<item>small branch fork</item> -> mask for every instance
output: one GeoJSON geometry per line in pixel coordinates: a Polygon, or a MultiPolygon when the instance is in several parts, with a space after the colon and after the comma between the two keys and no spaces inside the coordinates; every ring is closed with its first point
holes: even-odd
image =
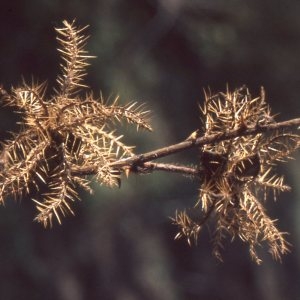
{"type": "MultiPolygon", "coordinates": [[[[111,167],[121,170],[127,170],[134,173],[143,174],[150,173],[154,171],[162,171],[180,173],[189,176],[200,176],[201,172],[198,168],[164,163],[154,163],[151,161],[164,157],[189,149],[202,146],[208,144],[216,143],[225,140],[232,139],[237,137],[253,135],[262,133],[271,132],[278,130],[292,129],[300,126],[300,118],[293,119],[281,122],[273,123],[266,125],[257,125],[252,128],[246,127],[225,131],[227,132],[204,136],[192,139],[187,139],[179,143],[168,146],[142,154],[135,155],[131,157],[115,161],[111,163],[111,167]]],[[[79,176],[96,174],[98,168],[94,166],[87,166],[83,168],[75,168],[71,169],[72,174],[79,176]]]]}

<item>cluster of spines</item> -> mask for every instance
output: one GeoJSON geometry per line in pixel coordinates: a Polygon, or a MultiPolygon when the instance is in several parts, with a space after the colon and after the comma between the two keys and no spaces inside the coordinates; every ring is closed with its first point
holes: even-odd
{"type": "MultiPolygon", "coordinates": [[[[262,192],[266,196],[268,190],[273,190],[275,197],[277,192],[289,190],[288,186],[284,184],[283,177],[272,173],[274,165],[279,162],[287,160],[292,152],[299,148],[299,135],[278,131],[272,134],[262,133],[239,137],[203,146],[200,150],[200,161],[201,181],[199,197],[192,214],[197,215],[195,220],[185,212],[177,213],[174,221],[181,228],[177,237],[186,236],[190,244],[192,239],[197,240],[197,237],[203,226],[210,218],[214,224],[215,230],[213,236],[213,253],[218,259],[222,260],[221,251],[225,237],[229,237],[233,239],[237,237],[249,245],[251,258],[259,264],[261,261],[257,253],[257,248],[263,241],[269,245],[269,250],[273,257],[280,260],[282,255],[288,251],[288,243],[285,239],[285,233],[280,232],[275,225],[275,221],[268,216],[261,201],[258,197],[262,192]]],[[[232,130],[255,128],[269,124],[275,121],[265,100],[265,93],[262,87],[260,97],[252,98],[246,86],[233,92],[219,93],[215,95],[206,95],[205,103],[201,109],[203,116],[203,135],[220,134],[232,130]]]]}
{"type": "Polygon", "coordinates": [[[46,83],[39,84],[34,82],[30,85],[24,82],[19,88],[12,88],[11,93],[1,93],[6,104],[15,107],[18,113],[22,113],[21,132],[4,143],[2,153],[3,171],[0,176],[0,197],[2,204],[7,196],[22,197],[27,194],[31,196],[37,206],[38,212],[36,220],[46,226],[51,225],[54,216],[60,224],[62,215],[73,214],[71,203],[79,198],[76,190],[77,185],[91,192],[90,180],[79,175],[81,169],[90,168],[97,169],[95,177],[98,182],[111,187],[120,185],[120,170],[111,167],[111,163],[118,159],[133,155],[133,147],[127,145],[121,141],[122,135],[117,135],[114,128],[116,123],[124,120],[140,128],[151,130],[148,120],[148,112],[143,107],[134,102],[123,106],[118,104],[117,99],[110,104],[101,98],[96,100],[91,92],[82,96],[80,92],[86,85],[82,82],[90,56],[84,48],[87,37],[82,33],[86,28],[77,28],[74,22],[63,21],[63,28],[56,29],[61,47],[59,51],[63,60],[61,66],[62,74],[57,77],[58,87],[50,98],[46,98],[46,83]],[[79,174],[73,174],[75,169],[79,174]]]}
{"type": "Polygon", "coordinates": [[[83,84],[83,79],[86,74],[86,67],[90,64],[86,61],[90,58],[92,58],[95,56],[89,56],[87,51],[85,50],[86,42],[89,37],[82,33],[87,29],[87,26],[81,28],[77,28],[74,21],[70,23],[66,20],[62,22],[64,26],[60,28],[54,28],[58,34],[57,39],[61,46],[58,50],[60,53],[63,61],[60,65],[62,72],[62,74],[57,77],[57,81],[59,84],[61,90],[57,93],[62,97],[62,101],[64,101],[64,97],[69,97],[73,93],[83,88],[87,88],[87,85],[83,84]]]}

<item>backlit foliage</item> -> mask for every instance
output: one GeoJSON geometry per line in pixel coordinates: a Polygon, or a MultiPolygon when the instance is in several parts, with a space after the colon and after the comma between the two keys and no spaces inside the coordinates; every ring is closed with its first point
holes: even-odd
{"type": "Polygon", "coordinates": [[[81,170],[91,167],[96,168],[96,180],[102,184],[113,187],[120,185],[120,172],[111,167],[110,163],[121,158],[133,156],[133,147],[128,146],[121,141],[122,136],[116,134],[114,129],[115,123],[119,123],[124,120],[141,128],[151,130],[147,117],[147,111],[135,103],[130,103],[124,106],[119,105],[117,99],[110,103],[105,103],[102,98],[98,99],[90,92],[84,95],[80,93],[86,86],[83,81],[89,57],[84,48],[87,37],[82,33],[85,28],[77,28],[74,23],[64,21],[62,28],[56,28],[57,39],[60,44],[59,52],[62,58],[61,73],[57,78],[58,86],[51,97],[46,98],[46,83],[39,84],[35,82],[28,84],[24,82],[21,86],[14,88],[8,93],[2,90],[3,98],[6,104],[15,107],[18,113],[22,112],[22,127],[21,132],[12,136],[11,140],[4,142],[2,156],[2,171],[0,175],[0,202],[4,203],[6,197],[12,195],[16,198],[20,198],[26,195],[30,195],[35,203],[38,210],[36,221],[41,222],[44,226],[51,225],[53,216],[61,223],[61,217],[69,213],[73,214],[71,203],[78,199],[78,193],[74,187],[78,186],[90,191],[90,178],[71,174],[71,170],[81,170]]]}
{"type": "MultiPolygon", "coordinates": [[[[281,232],[276,228],[275,223],[266,213],[263,203],[271,191],[275,197],[278,192],[290,190],[284,183],[283,177],[275,174],[273,170],[277,162],[285,161],[290,158],[290,154],[299,147],[299,136],[285,131],[278,131],[271,134],[266,133],[237,137],[227,140],[206,145],[201,148],[199,169],[202,175],[198,201],[191,212],[192,216],[185,212],[177,212],[174,222],[181,228],[176,238],[186,236],[190,244],[192,240],[197,241],[198,235],[204,225],[210,218],[215,227],[212,239],[213,247],[213,253],[218,259],[222,260],[220,251],[223,247],[223,240],[228,237],[233,240],[238,237],[244,242],[248,243],[251,256],[257,263],[261,262],[256,248],[264,242],[268,244],[270,252],[275,259],[280,259],[282,254],[288,252],[288,244],[285,239],[285,233],[281,232]]],[[[207,95],[202,110],[203,130],[204,136],[220,133],[235,129],[254,128],[275,122],[265,99],[265,94],[263,88],[259,97],[252,98],[247,88],[244,87],[233,92],[221,93],[214,95],[207,95]]]]}

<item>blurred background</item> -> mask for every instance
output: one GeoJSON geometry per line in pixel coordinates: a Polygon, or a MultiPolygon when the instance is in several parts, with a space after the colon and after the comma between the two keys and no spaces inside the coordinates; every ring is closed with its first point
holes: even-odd
{"type": "MultiPolygon", "coordinates": [[[[203,102],[203,88],[209,88],[213,91],[225,91],[227,83],[232,89],[246,83],[253,95],[258,95],[261,86],[265,87],[268,100],[279,121],[300,116],[300,2],[296,0],[214,0],[87,0],[83,1],[75,0],[29,0],[25,1],[2,1],[0,15],[0,81],[6,89],[19,84],[23,77],[29,81],[33,78],[48,81],[49,91],[55,85],[56,75],[59,71],[59,59],[53,27],[60,27],[62,20],[76,18],[78,25],[90,24],[88,51],[98,57],[92,61],[86,81],[96,94],[103,93],[104,97],[120,95],[122,103],[133,100],[145,102],[152,113],[153,133],[142,132],[138,136],[134,129],[128,128],[128,143],[137,145],[136,153],[140,153],[180,141],[199,126],[198,104],[203,102]]],[[[197,183],[178,175],[159,173],[133,177],[123,181],[121,189],[113,190],[96,185],[94,196],[82,194],[82,201],[73,205],[76,216],[65,219],[62,226],[56,225],[49,231],[32,221],[35,215],[35,208],[30,200],[19,202],[9,199],[0,209],[0,299],[57,299],[66,300],[97,299],[136,300],[142,299],[187,300],[263,299],[267,300],[300,299],[300,157],[298,152],[295,161],[278,167],[278,172],[285,174],[286,182],[293,187],[292,192],[281,194],[276,204],[270,198],[267,204],[269,215],[277,220],[278,228],[291,234],[287,238],[293,245],[291,253],[284,257],[282,263],[272,261],[266,248],[262,248],[263,265],[257,266],[250,260],[247,247],[238,241],[228,242],[224,251],[224,264],[211,257],[210,230],[204,230],[196,247],[189,247],[184,240],[174,241],[176,230],[169,217],[174,216],[176,210],[191,206],[197,198],[197,183]]],[[[8,137],[7,131],[16,129],[16,117],[8,108],[0,108],[0,140],[8,137]]],[[[190,164],[197,153],[188,152],[166,159],[190,164]]]]}

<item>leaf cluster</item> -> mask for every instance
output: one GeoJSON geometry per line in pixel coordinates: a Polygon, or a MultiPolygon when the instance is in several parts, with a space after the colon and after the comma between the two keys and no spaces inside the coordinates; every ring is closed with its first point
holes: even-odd
{"type": "Polygon", "coordinates": [[[133,147],[127,145],[122,142],[122,135],[117,135],[114,129],[116,123],[120,123],[124,120],[129,123],[148,130],[152,130],[147,118],[148,112],[136,103],[130,103],[122,106],[118,104],[118,97],[110,103],[104,101],[102,97],[98,99],[90,92],[83,95],[79,92],[87,86],[83,82],[88,61],[92,56],[87,55],[87,51],[84,49],[87,37],[82,33],[86,28],[77,28],[74,22],[64,21],[62,27],[56,29],[60,46],[58,50],[62,58],[61,73],[57,78],[58,86],[51,97],[46,98],[46,83],[41,84],[34,82],[30,84],[24,83],[16,88],[12,88],[10,93],[2,90],[3,100],[6,105],[13,106],[22,117],[20,134],[13,134],[12,138],[3,144],[2,157],[2,172],[0,176],[0,202],[4,203],[6,197],[12,195],[16,198],[21,198],[28,194],[35,203],[38,211],[35,220],[46,226],[52,223],[53,215],[61,224],[61,217],[69,213],[74,214],[70,204],[79,198],[75,187],[81,187],[91,192],[90,184],[91,178],[71,174],[71,170],[79,170],[93,166],[96,170],[95,179],[100,183],[111,187],[120,185],[120,171],[113,168],[109,165],[115,160],[133,155],[133,147]]]}
{"type": "MultiPolygon", "coordinates": [[[[225,238],[235,239],[237,237],[249,245],[249,251],[253,260],[259,264],[261,261],[257,253],[257,247],[264,242],[268,244],[270,252],[275,259],[280,259],[288,250],[288,243],[285,239],[285,234],[277,229],[275,222],[266,213],[263,203],[266,199],[268,191],[272,191],[275,197],[278,192],[290,190],[284,183],[283,177],[275,174],[273,170],[276,164],[291,158],[290,154],[299,148],[300,139],[298,135],[282,130],[278,130],[270,134],[268,132],[264,133],[236,137],[205,145],[200,150],[200,161],[199,166],[202,176],[200,182],[199,197],[194,209],[189,214],[185,211],[177,213],[174,220],[180,230],[176,238],[186,236],[190,244],[192,239],[196,241],[204,224],[210,219],[215,227],[212,240],[213,246],[213,254],[222,261],[221,252],[225,238]]],[[[230,130],[243,130],[249,128],[255,128],[275,123],[274,117],[271,113],[270,109],[266,102],[263,87],[259,96],[253,99],[246,86],[232,92],[220,93],[213,95],[207,93],[204,105],[201,109],[203,125],[201,130],[204,136],[223,134],[230,130]]]]}

